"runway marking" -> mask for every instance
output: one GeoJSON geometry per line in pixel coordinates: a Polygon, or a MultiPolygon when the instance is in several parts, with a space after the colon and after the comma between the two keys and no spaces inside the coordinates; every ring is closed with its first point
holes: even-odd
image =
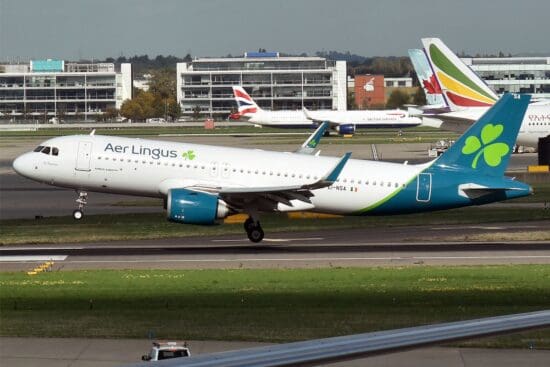
{"type": "Polygon", "coordinates": [[[0,249],[0,253],[2,252],[23,251],[34,251],[38,250],[42,251],[57,250],[82,250],[87,248],[88,247],[80,246],[76,247],[70,246],[48,247],[40,247],[38,244],[37,246],[21,247],[10,247],[2,248],[0,249]]]}
{"type": "MultiPolygon", "coordinates": [[[[318,237],[311,237],[307,238],[288,238],[286,239],[282,238],[280,239],[276,238],[270,239],[264,238],[263,241],[266,242],[281,242],[302,241],[317,241],[324,240],[324,238],[318,237]]],[[[250,242],[246,239],[213,239],[215,240],[211,240],[211,242],[245,242],[249,243],[250,242]]]]}
{"type": "Polygon", "coordinates": [[[517,256],[424,256],[402,257],[348,257],[298,258],[252,258],[242,259],[244,258],[230,259],[225,258],[217,259],[176,259],[126,260],[67,260],[66,263],[151,263],[188,262],[192,263],[211,262],[267,262],[286,261],[290,262],[307,261],[339,261],[362,260],[389,261],[387,260],[478,260],[499,260],[542,259],[550,259],[550,255],[521,255],[517,256]]]}
{"type": "Polygon", "coordinates": [[[47,261],[64,261],[67,257],[67,255],[53,255],[49,256],[45,255],[30,255],[26,256],[0,256],[0,262],[26,262],[47,261]]]}

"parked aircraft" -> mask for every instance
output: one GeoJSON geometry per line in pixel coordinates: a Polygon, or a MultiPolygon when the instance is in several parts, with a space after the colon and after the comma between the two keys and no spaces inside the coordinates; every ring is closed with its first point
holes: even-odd
{"type": "Polygon", "coordinates": [[[259,107],[242,86],[233,86],[234,96],[238,106],[238,113],[232,115],[232,118],[241,118],[251,123],[268,126],[279,127],[310,127],[315,126],[321,122],[328,121],[332,129],[343,135],[353,134],[357,128],[404,128],[417,126],[421,124],[421,120],[417,117],[410,116],[408,112],[399,109],[389,110],[365,110],[343,111],[324,110],[308,111],[305,107],[302,111],[294,110],[266,111],[259,107]]]}
{"type": "MultiPolygon", "coordinates": [[[[443,110],[440,105],[428,106],[424,110],[425,124],[463,133],[471,124],[482,116],[498,99],[496,93],[472,70],[466,65],[438,38],[426,38],[421,40],[424,46],[424,55],[431,70],[426,70],[426,63],[413,63],[417,75],[433,76],[434,86],[440,90],[435,89],[432,94],[442,96],[445,102],[443,110]]],[[[537,147],[539,138],[543,138],[550,135],[550,106],[543,101],[529,105],[521,125],[517,140],[517,145],[537,147]]],[[[418,51],[413,51],[419,59],[418,51]]],[[[420,82],[424,84],[424,79],[420,82]]]]}
{"type": "MultiPolygon", "coordinates": [[[[428,163],[414,165],[350,159],[351,152],[339,158],[307,154],[278,152],[96,135],[78,135],[57,137],[44,141],[33,151],[19,156],[13,163],[14,170],[22,176],[51,185],[76,189],[78,193],[78,209],[73,212],[74,219],[80,219],[89,191],[164,198],[168,220],[173,222],[207,225],[234,213],[246,213],[250,216],[243,225],[251,242],[259,242],[265,237],[259,218],[261,212],[313,211],[346,215],[386,215],[421,212],[484,204],[528,195],[532,192],[529,185],[503,176],[530,96],[505,95],[451,147],[440,157],[428,163]]],[[[318,129],[314,134],[312,145],[316,145],[321,134],[318,129]]]]}

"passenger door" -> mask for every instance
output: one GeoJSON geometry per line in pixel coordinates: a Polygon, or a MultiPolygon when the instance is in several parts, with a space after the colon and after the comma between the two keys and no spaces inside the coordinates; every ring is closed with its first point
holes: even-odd
{"type": "Polygon", "coordinates": [[[417,193],[416,200],[419,202],[429,202],[431,198],[431,193],[432,177],[431,173],[420,173],[417,179],[417,193]]]}
{"type": "Polygon", "coordinates": [[[92,142],[86,141],[80,141],[78,145],[78,149],[75,169],[78,171],[90,171],[90,164],[92,148],[92,142]]]}

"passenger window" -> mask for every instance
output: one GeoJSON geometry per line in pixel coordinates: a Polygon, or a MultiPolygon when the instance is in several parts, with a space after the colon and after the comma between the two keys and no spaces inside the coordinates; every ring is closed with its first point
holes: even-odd
{"type": "Polygon", "coordinates": [[[55,147],[53,148],[52,149],[52,155],[54,156],[58,156],[59,152],[59,149],[55,147]]]}
{"type": "Polygon", "coordinates": [[[39,146],[35,148],[34,151],[35,152],[39,152],[45,147],[43,146],[39,146]]]}
{"type": "Polygon", "coordinates": [[[45,154],[49,155],[50,154],[50,150],[51,150],[49,146],[47,146],[42,149],[42,153],[45,154]]]}

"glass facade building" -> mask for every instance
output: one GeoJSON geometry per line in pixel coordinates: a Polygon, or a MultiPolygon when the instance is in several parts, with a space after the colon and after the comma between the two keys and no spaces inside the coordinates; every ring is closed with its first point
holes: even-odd
{"type": "Polygon", "coordinates": [[[131,64],[121,64],[120,71],[115,71],[115,65],[111,63],[88,64],[68,63],[61,60],[35,60],[26,65],[0,65],[0,117],[4,119],[32,119],[58,117],[60,119],[94,120],[97,115],[102,114],[108,107],[119,108],[124,100],[131,98],[132,79],[131,64]]]}
{"type": "Polygon", "coordinates": [[[262,109],[271,110],[301,109],[305,107],[312,110],[319,109],[345,110],[347,101],[346,84],[346,61],[331,61],[318,57],[281,57],[276,53],[248,53],[242,58],[200,58],[188,63],[177,63],[177,95],[183,114],[192,114],[196,111],[206,116],[225,116],[236,109],[236,103],[233,97],[232,85],[242,85],[262,109]]]}
{"type": "Polygon", "coordinates": [[[519,93],[527,93],[532,94],[534,98],[550,98],[550,57],[504,57],[502,58],[461,58],[464,62],[484,79],[498,94],[502,94],[506,92],[519,93]]]}

